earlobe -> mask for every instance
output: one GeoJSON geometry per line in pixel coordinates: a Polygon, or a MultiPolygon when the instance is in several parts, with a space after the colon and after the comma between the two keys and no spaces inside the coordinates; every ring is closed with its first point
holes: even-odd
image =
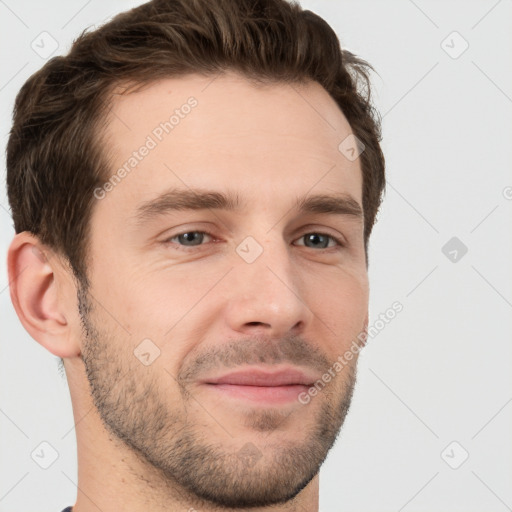
{"type": "Polygon", "coordinates": [[[64,358],[80,355],[80,347],[74,331],[75,317],[73,310],[76,301],[70,300],[72,281],[66,277],[66,272],[54,253],[42,245],[37,237],[27,232],[22,232],[15,236],[8,250],[8,271],[10,294],[13,305],[21,322],[31,337],[37,341],[54,355],[64,358]]]}

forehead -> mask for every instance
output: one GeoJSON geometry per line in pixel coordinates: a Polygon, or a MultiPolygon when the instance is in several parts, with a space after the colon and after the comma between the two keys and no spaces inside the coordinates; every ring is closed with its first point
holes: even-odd
{"type": "Polygon", "coordinates": [[[335,192],[349,193],[361,205],[362,181],[359,159],[351,161],[338,147],[352,132],[347,120],[335,102],[318,83],[296,84],[274,83],[255,85],[236,73],[230,72],[216,77],[196,75],[160,80],[128,94],[114,95],[105,135],[111,174],[107,193],[99,208],[108,208],[125,217],[143,201],[168,188],[236,189],[244,202],[270,208],[288,197],[302,196],[309,190],[320,193],[335,192]]]}

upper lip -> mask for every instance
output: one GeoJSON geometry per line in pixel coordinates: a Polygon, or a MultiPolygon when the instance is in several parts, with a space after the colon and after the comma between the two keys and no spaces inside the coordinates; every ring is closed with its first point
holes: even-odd
{"type": "Polygon", "coordinates": [[[296,368],[289,367],[276,370],[271,370],[259,368],[254,368],[238,370],[228,373],[218,377],[204,379],[202,383],[211,384],[225,384],[255,386],[270,386],[301,385],[310,385],[317,379],[307,371],[296,368]]]}

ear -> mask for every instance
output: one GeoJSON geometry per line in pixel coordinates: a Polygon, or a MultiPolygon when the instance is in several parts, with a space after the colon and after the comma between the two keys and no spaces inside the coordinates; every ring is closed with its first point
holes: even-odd
{"type": "Polygon", "coordinates": [[[64,358],[74,357],[80,354],[79,323],[78,319],[76,287],[70,271],[62,262],[56,253],[40,243],[39,239],[27,231],[15,235],[8,250],[8,271],[10,294],[13,305],[22,324],[29,334],[33,338],[54,355],[64,358]]]}

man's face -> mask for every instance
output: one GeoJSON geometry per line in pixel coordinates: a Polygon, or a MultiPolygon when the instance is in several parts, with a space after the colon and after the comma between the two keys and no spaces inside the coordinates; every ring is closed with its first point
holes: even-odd
{"type": "Polygon", "coordinates": [[[359,160],[347,159],[337,146],[352,132],[345,118],[326,91],[314,82],[305,86],[276,84],[257,87],[231,72],[214,80],[194,75],[161,81],[129,94],[116,96],[105,136],[112,174],[125,165],[114,184],[99,191],[92,218],[90,289],[80,292],[80,309],[85,329],[82,353],[95,404],[106,427],[171,484],[189,494],[223,506],[240,507],[273,504],[291,499],[316,475],[343,422],[352,395],[357,355],[333,376],[333,366],[366,327],[368,303],[368,285],[363,236],[363,218],[354,213],[354,205],[362,207],[362,178],[359,160]],[[201,210],[190,207],[191,192],[224,194],[239,205],[230,209],[211,194],[201,210]],[[341,197],[335,202],[317,200],[302,210],[296,201],[309,200],[318,195],[341,197]],[[331,377],[313,397],[307,391],[330,370],[331,377]]]}

